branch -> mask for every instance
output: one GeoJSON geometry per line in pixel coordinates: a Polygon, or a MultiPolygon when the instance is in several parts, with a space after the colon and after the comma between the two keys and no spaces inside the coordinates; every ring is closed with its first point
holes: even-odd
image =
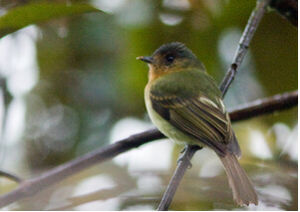
{"type": "Polygon", "coordinates": [[[220,90],[222,91],[223,97],[223,99],[229,87],[233,81],[238,70],[246,54],[249,47],[250,43],[259,24],[263,16],[270,1],[271,0],[257,0],[257,4],[255,9],[253,10],[239,42],[239,45],[235,53],[233,61],[224,78],[220,86],[220,90]]]}
{"type": "Polygon", "coordinates": [[[236,107],[234,110],[229,111],[231,120],[232,122],[237,121],[245,120],[250,118],[254,116],[258,116],[264,114],[269,114],[275,111],[288,109],[296,105],[298,105],[298,92],[296,89],[295,91],[283,93],[284,94],[278,94],[271,97],[268,97],[263,99],[259,99],[250,103],[236,107]]]}
{"type": "Polygon", "coordinates": [[[19,177],[11,173],[9,173],[5,171],[0,170],[0,178],[2,176],[12,180],[18,183],[21,183],[22,181],[23,180],[19,177]]]}
{"type": "MultiPolygon", "coordinates": [[[[82,156],[69,162],[65,163],[46,172],[42,175],[32,179],[23,181],[18,188],[0,197],[0,208],[26,197],[33,195],[41,191],[51,185],[59,182],[70,176],[101,162],[105,161],[131,149],[136,148],[142,145],[158,139],[164,138],[166,137],[156,129],[152,129],[141,133],[135,134],[127,138],[105,147],[82,156]]],[[[232,122],[249,119],[257,116],[287,109],[297,105],[298,94],[296,90],[292,92],[283,94],[255,101],[240,107],[236,110],[233,110],[230,114],[232,122]]]]}
{"type": "Polygon", "coordinates": [[[296,27],[298,27],[298,0],[272,0],[270,3],[270,7],[275,9],[278,13],[287,19],[292,24],[296,27]]]}
{"type": "Polygon", "coordinates": [[[158,207],[158,211],[167,210],[179,185],[180,182],[184,175],[186,169],[191,166],[191,165],[190,161],[195,153],[202,148],[196,145],[187,145],[184,154],[179,159],[176,170],[175,170],[174,174],[171,179],[160,203],[158,207]]]}
{"type": "MultiPolygon", "coordinates": [[[[229,87],[233,81],[238,70],[246,54],[249,47],[250,43],[259,24],[265,12],[267,7],[269,4],[270,0],[257,0],[256,8],[252,12],[239,43],[239,45],[235,53],[233,61],[224,78],[220,86],[222,94],[223,99],[226,93],[229,87]]],[[[164,194],[161,202],[159,205],[158,210],[168,210],[175,193],[180,181],[188,167],[186,164],[190,164],[190,160],[194,154],[197,150],[194,151],[193,148],[186,148],[182,156],[184,159],[180,164],[179,162],[172,178],[169,183],[167,189],[164,194]],[[191,157],[188,156],[191,155],[191,157]]]]}
{"type": "Polygon", "coordinates": [[[146,143],[163,137],[161,133],[158,130],[154,129],[145,132],[133,135],[116,143],[112,144],[108,146],[92,152],[66,163],[59,166],[35,178],[23,181],[18,188],[0,197],[0,208],[21,199],[35,194],[51,185],[61,181],[69,176],[79,172],[97,163],[102,162],[106,160],[114,157],[119,154],[146,143]]]}

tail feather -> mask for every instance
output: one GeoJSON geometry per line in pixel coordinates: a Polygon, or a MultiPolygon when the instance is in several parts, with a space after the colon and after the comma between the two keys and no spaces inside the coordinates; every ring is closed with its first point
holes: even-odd
{"type": "Polygon", "coordinates": [[[241,206],[244,205],[248,205],[252,203],[256,205],[258,204],[258,200],[257,195],[251,182],[243,168],[240,165],[235,155],[229,153],[224,156],[225,157],[220,156],[220,158],[225,168],[226,173],[228,178],[229,184],[231,188],[233,193],[233,197],[237,204],[241,206]]]}

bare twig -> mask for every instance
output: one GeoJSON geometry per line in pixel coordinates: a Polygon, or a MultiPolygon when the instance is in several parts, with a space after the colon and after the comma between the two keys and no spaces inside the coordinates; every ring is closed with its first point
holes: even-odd
{"type": "Polygon", "coordinates": [[[270,7],[276,9],[276,11],[284,17],[289,21],[296,27],[298,27],[298,0],[272,0],[270,3],[270,7]]]}
{"type": "Polygon", "coordinates": [[[187,145],[185,152],[180,159],[180,161],[178,161],[178,165],[170,181],[174,183],[169,183],[169,184],[158,207],[158,210],[161,211],[167,210],[170,204],[171,204],[172,198],[168,198],[174,196],[178,186],[185,172],[180,170],[186,170],[190,165],[191,164],[190,161],[193,156],[197,150],[201,149],[199,146],[187,145]]]}
{"type": "Polygon", "coordinates": [[[239,43],[239,45],[235,53],[233,61],[224,78],[220,86],[220,90],[222,91],[223,97],[224,97],[229,87],[234,79],[237,72],[246,54],[249,47],[250,43],[259,24],[263,16],[270,1],[271,0],[257,0],[257,4],[255,9],[252,12],[239,43]]]}
{"type": "Polygon", "coordinates": [[[254,115],[258,116],[262,114],[266,114],[273,112],[277,110],[282,110],[290,108],[298,104],[298,91],[296,90],[297,91],[282,93],[284,94],[279,94],[274,96],[262,99],[259,99],[248,104],[242,105],[235,108],[231,111],[229,111],[231,120],[233,122],[237,120],[241,121],[242,120],[248,119],[254,115]],[[243,113],[239,112],[243,111],[243,113]]]}
{"type": "MultiPolygon", "coordinates": [[[[258,26],[265,12],[270,0],[257,0],[256,8],[252,12],[244,31],[239,43],[239,45],[234,56],[233,62],[227,72],[220,86],[220,89],[222,93],[223,99],[229,87],[233,81],[238,70],[247,52],[249,45],[258,26]]],[[[193,148],[187,148],[183,154],[184,159],[188,160],[178,164],[173,176],[169,183],[169,184],[164,194],[161,202],[159,205],[158,210],[168,210],[175,193],[175,191],[179,184],[182,177],[187,169],[186,163],[190,164],[190,160],[196,151],[192,152],[193,148]],[[191,155],[191,157],[187,156],[191,155]]]]}
{"type": "Polygon", "coordinates": [[[2,176],[12,180],[18,183],[21,183],[22,181],[22,179],[16,175],[2,170],[0,170],[0,177],[2,176]]]}
{"type": "MultiPolygon", "coordinates": [[[[82,156],[69,162],[65,163],[46,172],[42,175],[32,179],[23,181],[18,188],[0,197],[0,208],[26,197],[33,195],[39,192],[53,184],[57,183],[70,176],[101,162],[105,161],[131,149],[136,148],[143,144],[148,143],[154,140],[164,138],[166,137],[156,129],[154,129],[133,135],[108,146],[82,156]]],[[[231,112],[230,115],[232,122],[235,122],[248,119],[262,115],[290,108],[298,104],[297,99],[298,99],[297,90],[283,95],[278,95],[249,103],[250,106],[245,105],[231,112]]]]}
{"type": "Polygon", "coordinates": [[[145,132],[133,135],[116,143],[112,144],[108,146],[87,154],[83,156],[61,165],[35,178],[23,181],[18,188],[0,197],[0,208],[11,203],[23,198],[33,195],[42,190],[53,184],[63,180],[67,177],[87,168],[97,163],[104,161],[130,149],[134,148],[146,143],[164,137],[158,130],[154,129],[145,132]]]}

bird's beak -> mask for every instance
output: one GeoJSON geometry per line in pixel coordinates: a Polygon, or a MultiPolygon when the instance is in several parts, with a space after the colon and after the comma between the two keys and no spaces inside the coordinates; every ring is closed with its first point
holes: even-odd
{"type": "Polygon", "coordinates": [[[152,64],[153,62],[153,58],[149,56],[140,56],[135,59],[140,60],[147,63],[152,64]]]}

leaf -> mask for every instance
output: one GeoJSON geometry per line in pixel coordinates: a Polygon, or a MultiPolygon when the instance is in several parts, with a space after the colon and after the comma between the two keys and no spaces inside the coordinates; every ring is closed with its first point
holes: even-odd
{"type": "Polygon", "coordinates": [[[14,8],[10,10],[2,16],[0,18],[0,38],[8,34],[16,31],[20,29],[29,25],[34,24],[61,17],[66,16],[91,12],[99,12],[102,11],[88,4],[73,4],[51,3],[32,3],[26,5],[14,8]]]}

